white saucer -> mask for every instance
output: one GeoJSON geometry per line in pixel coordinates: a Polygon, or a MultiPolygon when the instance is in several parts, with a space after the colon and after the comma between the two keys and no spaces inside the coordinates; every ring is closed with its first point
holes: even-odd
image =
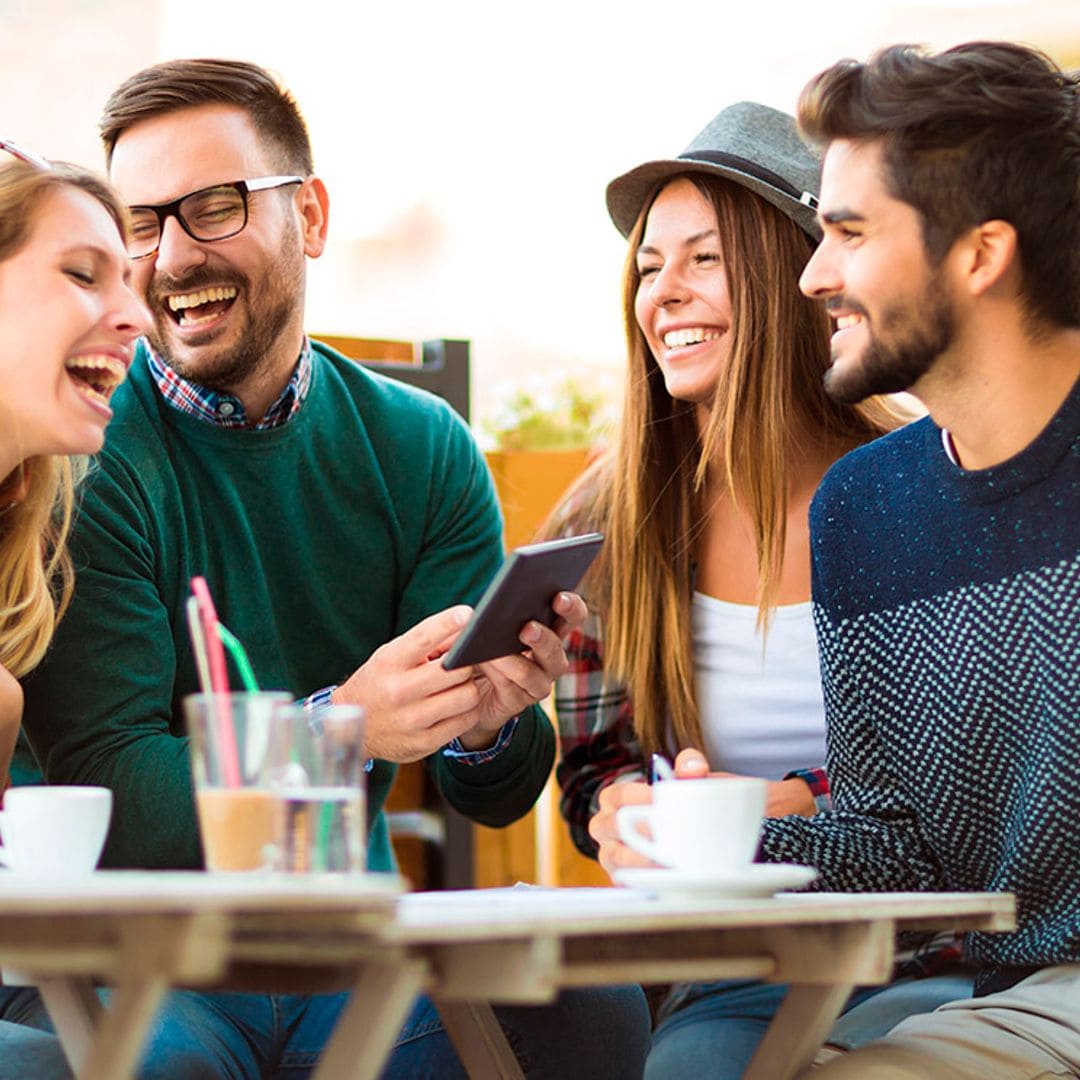
{"type": "Polygon", "coordinates": [[[817,877],[817,871],[812,867],[795,864],[758,863],[733,871],[718,873],[688,871],[672,868],[623,868],[614,872],[613,878],[619,884],[666,898],[692,898],[699,899],[768,897],[781,890],[795,888],[806,885],[817,877]]]}

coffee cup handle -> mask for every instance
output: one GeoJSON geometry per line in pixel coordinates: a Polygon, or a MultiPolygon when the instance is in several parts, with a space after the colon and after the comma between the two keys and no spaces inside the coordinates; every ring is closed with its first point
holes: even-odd
{"type": "Polygon", "coordinates": [[[655,863],[662,864],[663,860],[660,855],[658,846],[638,829],[640,824],[650,824],[652,808],[650,805],[632,805],[619,808],[616,812],[616,824],[621,841],[635,851],[645,856],[655,863]]]}

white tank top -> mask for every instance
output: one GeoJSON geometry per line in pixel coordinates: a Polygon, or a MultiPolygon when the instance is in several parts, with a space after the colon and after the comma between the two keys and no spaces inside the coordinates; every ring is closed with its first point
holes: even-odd
{"type": "Polygon", "coordinates": [[[695,591],[692,603],[692,626],[696,684],[706,754],[712,768],[776,780],[792,769],[822,766],[825,761],[824,710],[811,602],[776,607],[762,650],[762,636],[755,626],[757,607],[721,601],[695,591]]]}

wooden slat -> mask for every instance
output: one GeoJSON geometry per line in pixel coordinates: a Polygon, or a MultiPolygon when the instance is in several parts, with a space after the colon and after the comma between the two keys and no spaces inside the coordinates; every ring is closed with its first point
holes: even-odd
{"type": "Polygon", "coordinates": [[[314,334],[313,337],[349,358],[361,362],[371,361],[418,365],[422,363],[422,348],[417,344],[409,341],[314,334]]]}
{"type": "Polygon", "coordinates": [[[435,1001],[444,1025],[466,1069],[470,1080],[524,1080],[524,1075],[490,1006],[485,1003],[459,1003],[435,1001]]]}
{"type": "Polygon", "coordinates": [[[426,968],[424,962],[402,959],[386,964],[373,964],[364,969],[321,1057],[313,1080],[374,1080],[379,1074],[421,988],[426,968]]]}

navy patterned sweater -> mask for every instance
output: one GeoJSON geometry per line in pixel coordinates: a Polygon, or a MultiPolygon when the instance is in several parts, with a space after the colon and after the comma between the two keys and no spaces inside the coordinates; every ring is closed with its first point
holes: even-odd
{"type": "Polygon", "coordinates": [[[1080,960],[1080,381],[1042,434],[1015,458],[987,470],[962,471],[946,455],[941,432],[928,417],[847,455],[828,472],[811,507],[813,587],[828,725],[828,766],[836,810],[808,819],[793,817],[766,822],[761,858],[812,864],[820,869],[817,889],[844,891],[1010,891],[1018,897],[1018,929],[1010,934],[968,934],[966,955],[982,969],[976,986],[1008,983],[1008,970],[1080,960]]]}

